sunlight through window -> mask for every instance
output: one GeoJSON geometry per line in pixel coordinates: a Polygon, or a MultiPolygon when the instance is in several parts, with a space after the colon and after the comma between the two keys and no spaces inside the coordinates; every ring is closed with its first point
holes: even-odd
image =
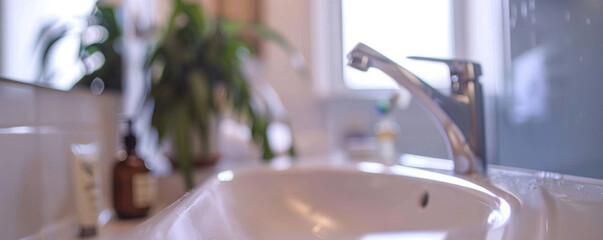
{"type": "MultiPolygon", "coordinates": [[[[436,88],[449,88],[449,70],[444,64],[409,60],[405,58],[408,56],[425,56],[443,58],[451,58],[454,54],[453,48],[454,44],[453,39],[452,5],[450,0],[415,1],[374,0],[370,1],[356,0],[342,0],[342,17],[343,53],[349,52],[358,42],[362,42],[375,49],[409,70],[436,88]]],[[[348,67],[344,63],[344,77],[346,86],[353,89],[372,89],[397,88],[395,82],[382,72],[372,69],[367,72],[362,72],[348,67]]]]}

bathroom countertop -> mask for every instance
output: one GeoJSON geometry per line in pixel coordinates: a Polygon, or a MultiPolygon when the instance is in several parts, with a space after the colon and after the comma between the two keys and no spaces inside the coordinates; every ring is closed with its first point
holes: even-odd
{"type": "MultiPolygon", "coordinates": [[[[158,213],[180,198],[184,193],[184,187],[182,178],[178,172],[174,172],[168,175],[158,177],[158,195],[157,202],[147,217],[139,219],[121,220],[113,217],[104,224],[99,227],[97,236],[83,239],[98,240],[106,240],[113,239],[117,236],[132,229],[158,213]]],[[[75,216],[71,216],[64,219],[42,229],[36,234],[22,238],[24,240],[50,239],[82,239],[77,237],[77,228],[75,224],[75,216]]],[[[246,158],[223,158],[214,166],[195,170],[195,182],[199,185],[215,174],[221,171],[231,169],[257,166],[262,165],[262,161],[258,159],[246,158]]]]}
{"type": "Polygon", "coordinates": [[[43,229],[41,231],[34,235],[23,238],[21,240],[63,239],[67,240],[74,239],[105,240],[114,239],[121,234],[130,230],[152,217],[166,208],[169,204],[156,205],[147,217],[139,219],[121,220],[114,218],[112,218],[104,224],[99,227],[97,236],[94,237],[82,238],[77,237],[77,228],[75,222],[75,218],[72,216],[65,219],[43,229]]]}
{"type": "MultiPolygon", "coordinates": [[[[161,204],[163,205],[158,205],[153,208],[148,216],[144,218],[138,219],[121,220],[114,218],[109,221],[103,226],[99,228],[99,233],[96,237],[90,238],[85,238],[92,240],[107,240],[114,239],[118,236],[132,229],[155,215],[160,212],[168,206],[170,206],[166,204],[161,204]]],[[[72,235],[70,239],[81,239],[72,235]]]]}

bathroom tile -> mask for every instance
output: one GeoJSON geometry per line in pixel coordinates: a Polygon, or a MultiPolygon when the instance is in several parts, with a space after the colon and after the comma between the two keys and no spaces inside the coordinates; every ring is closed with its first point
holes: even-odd
{"type": "Polygon", "coordinates": [[[98,106],[98,96],[95,96],[82,90],[78,90],[67,92],[45,89],[38,89],[37,93],[40,119],[39,120],[39,125],[54,125],[69,126],[73,123],[87,123],[92,124],[100,122],[102,115],[98,106]]]}
{"type": "Polygon", "coordinates": [[[42,186],[42,197],[44,204],[41,214],[41,218],[45,226],[61,218],[74,213],[74,207],[73,194],[71,184],[71,166],[68,152],[67,137],[65,133],[59,132],[53,132],[38,135],[39,143],[40,160],[42,168],[41,176],[42,186]]]}
{"type": "Polygon", "coordinates": [[[15,126],[31,125],[35,123],[36,102],[35,93],[35,87],[22,84],[0,81],[0,110],[0,127],[15,126]]]}
{"type": "Polygon", "coordinates": [[[3,239],[16,239],[30,235],[39,230],[42,226],[42,222],[40,217],[41,203],[41,180],[40,175],[41,167],[36,154],[36,139],[34,134],[0,134],[0,168],[2,171],[0,175],[0,211],[0,232],[3,239]]]}

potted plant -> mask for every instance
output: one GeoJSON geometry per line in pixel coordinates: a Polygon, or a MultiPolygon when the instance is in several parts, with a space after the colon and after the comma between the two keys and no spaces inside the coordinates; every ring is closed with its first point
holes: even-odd
{"type": "Polygon", "coordinates": [[[49,66],[52,51],[57,47],[59,43],[69,37],[77,37],[79,44],[79,62],[84,68],[85,74],[75,83],[74,87],[95,87],[95,92],[99,93],[106,89],[121,91],[122,82],[122,54],[120,51],[123,45],[121,41],[122,32],[116,18],[115,11],[112,6],[97,2],[90,15],[80,18],[71,19],[67,21],[53,21],[43,27],[38,36],[38,47],[41,47],[41,63],[42,69],[39,80],[47,84],[57,74],[54,69],[49,66]]]}
{"type": "MultiPolygon", "coordinates": [[[[273,116],[269,108],[270,101],[263,100],[261,96],[253,91],[242,70],[244,57],[255,55],[254,39],[265,39],[273,41],[290,53],[296,52],[286,40],[266,27],[256,23],[228,21],[221,18],[207,19],[200,5],[179,0],[173,0],[173,9],[165,31],[148,58],[147,67],[152,76],[147,98],[153,107],[151,126],[157,131],[160,141],[169,138],[172,142],[172,148],[176,162],[184,177],[186,189],[191,189],[193,185],[192,171],[195,159],[193,155],[194,143],[198,143],[201,154],[209,154],[208,146],[212,140],[210,135],[212,118],[218,117],[222,111],[227,109],[236,115],[238,119],[247,124],[250,128],[253,141],[261,150],[263,159],[268,160],[274,157],[267,134],[267,128],[273,116]]],[[[294,155],[295,152],[292,145],[289,154],[294,155]]]]}

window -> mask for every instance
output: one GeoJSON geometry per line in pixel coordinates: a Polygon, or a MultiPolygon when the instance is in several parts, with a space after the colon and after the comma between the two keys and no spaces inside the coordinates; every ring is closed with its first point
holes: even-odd
{"type": "MultiPolygon", "coordinates": [[[[449,88],[449,70],[444,64],[419,61],[406,59],[407,56],[425,56],[443,58],[452,58],[454,54],[454,43],[452,7],[451,0],[436,0],[424,1],[402,0],[341,0],[343,53],[347,54],[358,42],[363,42],[409,70],[437,89],[444,89],[449,88]]],[[[396,83],[381,71],[372,68],[367,72],[363,72],[347,67],[344,57],[343,73],[344,85],[349,89],[386,89],[397,88],[396,83]]]]}

